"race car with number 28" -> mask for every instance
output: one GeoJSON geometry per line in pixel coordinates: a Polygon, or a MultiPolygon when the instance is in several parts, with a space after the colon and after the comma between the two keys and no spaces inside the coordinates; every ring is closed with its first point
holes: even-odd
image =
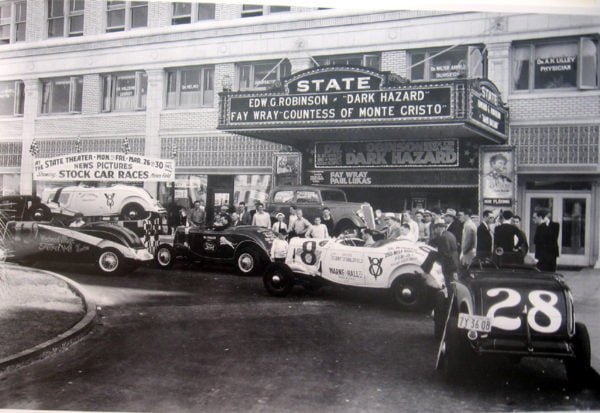
{"type": "Polygon", "coordinates": [[[432,249],[429,245],[408,240],[389,240],[379,241],[372,246],[365,247],[361,238],[342,238],[336,239],[317,239],[291,238],[285,263],[275,262],[268,267],[263,277],[263,283],[268,293],[275,296],[285,296],[290,292],[295,284],[301,285],[308,290],[315,290],[324,285],[341,285],[366,288],[389,289],[397,305],[404,309],[421,309],[433,304],[435,294],[445,286],[440,268],[436,263],[429,274],[422,271],[421,265],[432,249]]]}
{"type": "Polygon", "coordinates": [[[551,272],[540,272],[534,267],[529,267],[522,264],[502,264],[500,256],[493,259],[476,259],[468,270],[460,274],[449,290],[449,299],[438,296],[434,313],[435,332],[440,340],[437,365],[447,380],[451,381],[467,376],[469,368],[481,367],[489,356],[508,356],[517,362],[524,357],[562,358],[570,382],[578,383],[585,378],[590,370],[591,353],[589,335],[585,325],[575,321],[572,293],[561,275],[551,272]]]}

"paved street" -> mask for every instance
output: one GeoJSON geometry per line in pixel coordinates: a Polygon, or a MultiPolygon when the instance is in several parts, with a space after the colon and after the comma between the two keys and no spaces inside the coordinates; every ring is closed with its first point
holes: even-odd
{"type": "Polygon", "coordinates": [[[238,277],[226,268],[214,267],[203,269],[177,266],[175,272],[144,269],[122,278],[95,275],[85,266],[68,268],[56,266],[50,269],[65,274],[79,282],[101,307],[98,323],[91,334],[61,353],[0,377],[0,408],[123,411],[484,411],[600,409],[600,394],[597,390],[569,391],[560,362],[532,360],[513,366],[498,364],[489,367],[493,374],[481,375],[462,385],[445,385],[434,369],[437,348],[432,332],[432,322],[426,314],[404,313],[394,309],[382,292],[325,288],[313,295],[298,287],[288,298],[278,299],[266,295],[260,278],[238,277]]]}

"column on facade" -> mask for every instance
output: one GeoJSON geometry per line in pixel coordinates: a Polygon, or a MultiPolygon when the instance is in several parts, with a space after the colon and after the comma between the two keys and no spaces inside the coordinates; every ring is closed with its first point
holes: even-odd
{"type": "Polygon", "coordinates": [[[24,195],[31,195],[33,192],[33,170],[34,158],[30,152],[31,145],[35,136],[35,121],[38,114],[38,105],[40,98],[40,88],[38,79],[24,79],[25,96],[22,129],[22,146],[21,153],[22,157],[20,183],[20,192],[24,195]]]}
{"type": "Polygon", "coordinates": [[[509,60],[510,42],[503,42],[501,43],[487,43],[488,79],[492,81],[498,88],[501,93],[503,99],[506,103],[510,90],[510,62],[509,60]]]}
{"type": "MultiPolygon", "coordinates": [[[[146,70],[148,81],[146,103],[146,122],[145,145],[145,156],[155,158],[161,158],[160,122],[160,118],[162,107],[162,103],[164,87],[164,71],[161,69],[146,70]]],[[[158,189],[156,182],[145,182],[144,187],[152,196],[156,197],[158,189]]]]}
{"type": "Polygon", "coordinates": [[[105,23],[106,19],[105,17],[106,9],[105,7],[106,3],[101,1],[86,1],[84,5],[84,35],[90,35],[101,34],[105,32],[105,23]]]}

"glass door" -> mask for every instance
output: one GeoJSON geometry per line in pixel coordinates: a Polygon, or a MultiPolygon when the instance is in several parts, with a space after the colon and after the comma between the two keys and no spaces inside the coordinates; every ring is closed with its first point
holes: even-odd
{"type": "Polygon", "coordinates": [[[586,266],[590,264],[590,211],[591,195],[587,193],[572,192],[535,193],[531,192],[526,195],[527,215],[525,221],[531,253],[535,253],[535,246],[533,242],[536,226],[531,217],[534,211],[539,208],[548,208],[551,212],[552,221],[560,223],[559,244],[560,255],[558,259],[558,265],[577,265],[586,266]]]}

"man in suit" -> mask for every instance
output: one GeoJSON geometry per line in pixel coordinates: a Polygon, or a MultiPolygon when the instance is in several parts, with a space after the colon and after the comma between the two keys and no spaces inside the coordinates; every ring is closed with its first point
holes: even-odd
{"type": "Polygon", "coordinates": [[[489,210],[484,210],[482,216],[482,221],[477,229],[477,256],[491,256],[493,251],[493,235],[491,226],[494,221],[493,211],[489,210]]]}
{"type": "Polygon", "coordinates": [[[560,227],[559,223],[553,222],[549,219],[551,214],[549,209],[544,208],[535,211],[532,216],[534,222],[537,226],[534,236],[535,253],[535,257],[538,261],[537,268],[543,271],[556,271],[557,265],[557,258],[559,255],[558,239],[560,227]]]}
{"type": "Polygon", "coordinates": [[[241,222],[237,225],[250,225],[252,221],[252,217],[250,213],[247,211],[246,207],[245,202],[240,202],[238,205],[237,212],[239,216],[239,221],[241,222]]]}
{"type": "Polygon", "coordinates": [[[459,267],[459,262],[458,249],[455,236],[447,230],[444,223],[432,224],[431,231],[433,238],[430,244],[438,250],[431,251],[421,266],[424,272],[429,273],[431,270],[434,262],[436,261],[441,265],[443,274],[445,279],[446,286],[450,287],[450,284],[455,278],[456,273],[459,267]]]}
{"type": "Polygon", "coordinates": [[[523,245],[527,243],[523,233],[517,227],[512,224],[513,212],[506,210],[501,213],[500,219],[502,223],[496,227],[494,231],[494,249],[501,248],[506,254],[510,254],[506,256],[513,258],[518,262],[522,263],[524,257],[521,253],[523,245]]]}
{"type": "Polygon", "coordinates": [[[463,225],[461,244],[460,263],[465,266],[470,265],[476,254],[476,243],[477,227],[471,218],[472,212],[470,209],[463,209],[458,211],[457,215],[458,219],[463,225]]]}

